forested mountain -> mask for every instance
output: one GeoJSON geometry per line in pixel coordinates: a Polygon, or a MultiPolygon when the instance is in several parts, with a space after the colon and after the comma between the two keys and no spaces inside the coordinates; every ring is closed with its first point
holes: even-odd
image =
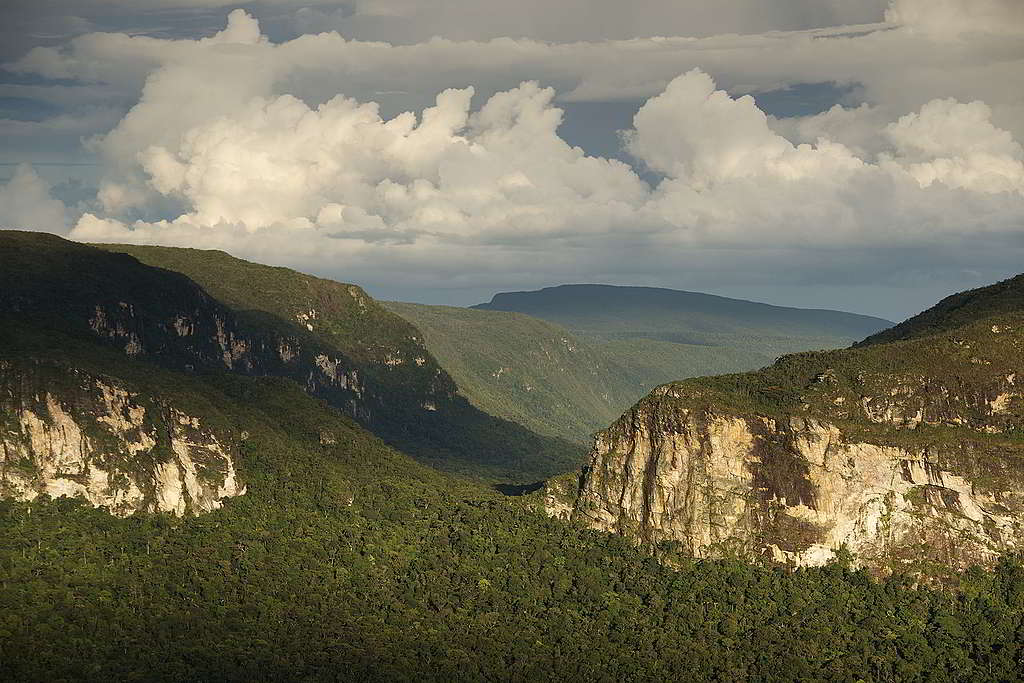
{"type": "MultiPolygon", "coordinates": [[[[357,353],[300,323],[248,313],[245,302],[129,257],[40,235],[0,232],[0,450],[4,487],[0,505],[0,679],[20,681],[165,680],[901,680],[918,681],[1013,680],[1024,655],[1024,567],[1009,555],[992,570],[957,573],[943,590],[853,570],[842,555],[826,567],[789,571],[768,564],[685,559],[672,547],[641,548],[625,538],[570,525],[545,515],[537,495],[506,498],[478,480],[442,472],[393,449],[350,415],[392,393],[383,370],[376,376],[357,353]],[[311,356],[318,371],[287,369],[311,356]]],[[[314,308],[322,321],[333,300],[325,295],[314,308]]],[[[273,288],[297,281],[286,270],[273,288]]],[[[268,288],[266,300],[286,295],[268,288]]]]}
{"type": "Polygon", "coordinates": [[[423,344],[422,335],[414,326],[387,310],[357,286],[318,278],[295,271],[248,262],[218,251],[123,245],[98,245],[107,251],[130,255],[155,272],[173,271],[188,277],[225,308],[246,332],[261,340],[278,368],[255,368],[251,374],[282,374],[299,382],[312,394],[325,399],[403,451],[435,467],[496,480],[532,481],[572,468],[582,454],[578,446],[561,439],[537,435],[515,423],[493,417],[467,402],[457,391],[455,383],[423,344]]]}
{"type": "Polygon", "coordinates": [[[992,285],[954,294],[944,299],[935,306],[892,327],[870,336],[856,345],[863,346],[931,335],[955,329],[986,318],[1024,311],[1024,274],[992,285]]]}
{"type": "Polygon", "coordinates": [[[792,309],[701,294],[662,289],[589,285],[569,285],[532,292],[497,294],[492,301],[469,309],[393,302],[383,304],[421,330],[427,347],[457,382],[460,393],[484,411],[522,424],[537,432],[583,443],[654,387],[678,379],[756,369],[770,364],[778,353],[844,346],[891,323],[880,319],[832,311],[792,309]]]}
{"type": "Polygon", "coordinates": [[[853,349],[793,354],[758,372],[688,380],[659,387],[601,434],[582,475],[570,475],[551,486],[548,507],[553,513],[634,538],[644,544],[673,546],[688,555],[766,558],[802,566],[825,563],[842,547],[854,553],[855,561],[879,571],[906,570],[941,575],[975,563],[988,564],[1024,546],[1024,391],[1021,386],[1024,339],[1024,276],[958,295],[853,349]]]}
{"type": "Polygon", "coordinates": [[[484,411],[522,424],[540,433],[590,444],[594,432],[608,424],[652,388],[668,380],[759,367],[770,361],[765,355],[723,348],[639,339],[611,341],[581,336],[553,323],[520,313],[393,302],[383,304],[422,330],[426,346],[456,381],[460,392],[484,411]]]}

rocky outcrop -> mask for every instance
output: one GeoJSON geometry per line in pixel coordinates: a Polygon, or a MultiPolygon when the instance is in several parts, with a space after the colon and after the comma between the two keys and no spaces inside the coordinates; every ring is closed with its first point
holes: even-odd
{"type": "Polygon", "coordinates": [[[587,464],[579,474],[548,482],[545,504],[548,514],[604,531],[622,534],[652,549],[704,558],[731,556],[795,566],[823,565],[846,549],[857,564],[881,572],[930,566],[951,569],[992,564],[1000,554],[1024,549],[1024,452],[1019,437],[1024,419],[1022,394],[1015,368],[1021,337],[1005,335],[1007,327],[983,325],[967,333],[899,347],[812,354],[786,359],[759,373],[661,386],[598,436],[587,464]],[[798,370],[829,362],[836,366],[804,371],[805,381],[798,370]],[[879,356],[892,371],[859,369],[880,365],[879,356]]]}
{"type": "Polygon", "coordinates": [[[245,494],[245,486],[239,481],[232,444],[205,426],[200,419],[176,408],[145,398],[108,379],[65,368],[16,366],[4,361],[0,365],[0,495],[21,500],[33,500],[41,495],[78,497],[123,517],[139,511],[171,513],[177,515],[196,514],[220,508],[224,499],[245,494]],[[54,382],[54,372],[65,373],[60,382],[54,382]]]}

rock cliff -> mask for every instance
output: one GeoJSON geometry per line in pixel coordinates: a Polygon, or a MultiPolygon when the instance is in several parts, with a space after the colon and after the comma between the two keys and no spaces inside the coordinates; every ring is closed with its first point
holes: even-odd
{"type": "Polygon", "coordinates": [[[925,571],[992,563],[1000,554],[1024,548],[1024,389],[1018,379],[1024,340],[1024,318],[1013,312],[926,337],[847,350],[792,355],[757,373],[685,381],[659,387],[598,436],[588,462],[579,474],[554,480],[547,486],[546,507],[550,514],[605,531],[624,534],[653,549],[698,557],[734,556],[797,566],[822,565],[846,548],[858,565],[884,572],[908,569],[925,571]]]}
{"type": "Polygon", "coordinates": [[[204,425],[200,418],[130,390],[117,381],[60,365],[0,361],[0,495],[28,501],[40,495],[78,497],[123,516],[139,511],[172,513],[179,516],[210,511],[221,507],[223,499],[246,493],[236,471],[234,448],[230,440],[204,425]]]}

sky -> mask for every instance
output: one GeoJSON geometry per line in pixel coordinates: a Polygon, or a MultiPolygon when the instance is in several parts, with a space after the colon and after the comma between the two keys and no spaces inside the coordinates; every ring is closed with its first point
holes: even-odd
{"type": "Polygon", "coordinates": [[[460,305],[484,302],[496,293],[574,282],[670,287],[802,307],[835,308],[901,320],[951,293],[1018,274],[1024,259],[1024,2],[1013,0],[563,0],[315,0],[227,3],[220,0],[7,0],[0,7],[0,226],[53,232],[78,241],[143,243],[207,248],[362,285],[377,298],[460,305]]]}

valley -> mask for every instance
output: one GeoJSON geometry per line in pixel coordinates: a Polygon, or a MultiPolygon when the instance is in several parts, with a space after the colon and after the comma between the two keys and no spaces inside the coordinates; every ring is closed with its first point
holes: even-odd
{"type": "Polygon", "coordinates": [[[1012,679],[1020,667],[1024,572],[1018,553],[1021,523],[1020,400],[1016,386],[1024,306],[1019,278],[951,300],[855,348],[789,354],[759,371],[670,381],[633,402],[624,357],[601,346],[635,340],[603,340],[521,313],[378,303],[358,287],[235,259],[222,252],[78,244],[47,235],[4,231],[0,233],[0,608],[1,668],[9,680],[297,679],[318,680],[648,679],[723,680],[917,680],[1012,679]],[[609,424],[586,456],[582,434],[609,424]]]}

